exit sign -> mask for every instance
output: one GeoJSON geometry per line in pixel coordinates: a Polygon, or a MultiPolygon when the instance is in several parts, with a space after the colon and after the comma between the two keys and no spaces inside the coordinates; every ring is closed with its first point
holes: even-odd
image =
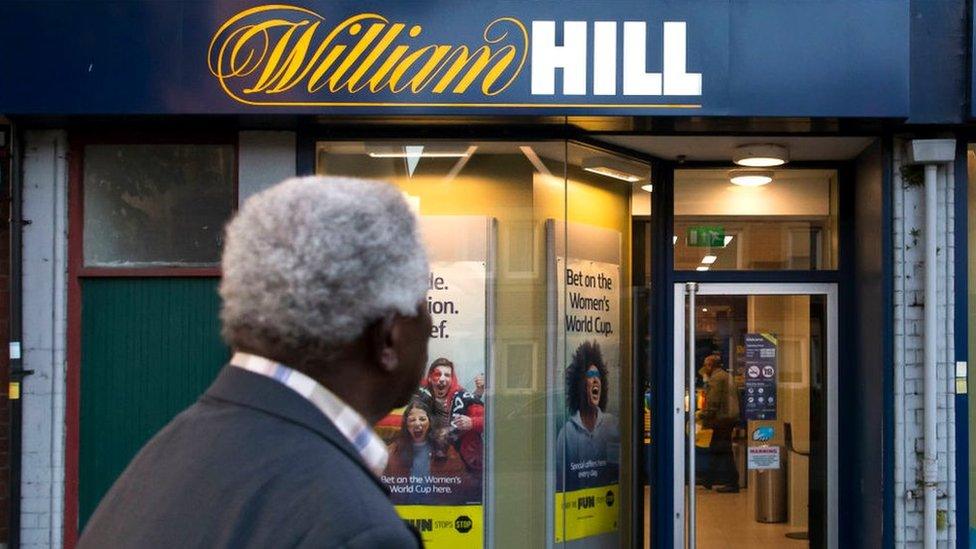
{"type": "Polygon", "coordinates": [[[687,240],[688,247],[723,247],[725,239],[725,232],[723,227],[717,226],[695,226],[688,229],[687,240]]]}

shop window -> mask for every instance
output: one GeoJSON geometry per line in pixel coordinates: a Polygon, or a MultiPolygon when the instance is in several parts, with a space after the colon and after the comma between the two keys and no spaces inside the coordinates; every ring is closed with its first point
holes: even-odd
{"type": "Polygon", "coordinates": [[[207,267],[219,264],[223,228],[235,205],[235,153],[233,145],[167,144],[99,144],[85,146],[83,183],[84,203],[84,266],[89,267],[207,267]]]}
{"type": "MultiPolygon", "coordinates": [[[[331,141],[317,143],[316,171],[320,174],[385,180],[398,186],[418,215],[432,267],[428,306],[434,320],[428,370],[435,374],[442,358],[453,364],[453,375],[460,386],[474,393],[483,377],[484,430],[479,435],[484,459],[466,459],[461,482],[430,493],[421,481],[414,487],[408,475],[384,475],[403,517],[418,520],[437,512],[470,518],[475,535],[455,543],[477,548],[476,538],[491,538],[496,546],[544,546],[589,538],[616,547],[635,520],[628,505],[634,481],[629,475],[633,367],[642,362],[634,357],[633,326],[646,327],[645,314],[634,315],[633,278],[645,284],[647,273],[632,270],[635,222],[644,231],[650,214],[649,167],[644,163],[564,141],[522,142],[424,140],[415,142],[331,141]],[[599,430],[591,435],[605,442],[594,455],[580,455],[582,419],[591,412],[602,417],[599,430]],[[594,509],[564,505],[578,496],[593,502],[594,509]]],[[[380,435],[392,441],[404,424],[396,411],[376,427],[380,435]]],[[[470,451],[478,437],[456,434],[459,448],[470,451]]],[[[467,425],[454,417],[467,403],[451,412],[452,424],[467,425]]],[[[641,267],[649,255],[641,248],[641,267]]]]}
{"type": "Polygon", "coordinates": [[[783,169],[771,172],[771,181],[757,186],[733,185],[727,169],[682,169],[675,172],[674,199],[674,270],[829,270],[837,268],[838,224],[837,170],[783,169]]]}

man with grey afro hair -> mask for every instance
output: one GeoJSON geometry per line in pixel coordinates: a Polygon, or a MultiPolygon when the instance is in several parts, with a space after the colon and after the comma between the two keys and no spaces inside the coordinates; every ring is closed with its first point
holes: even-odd
{"type": "Polygon", "coordinates": [[[428,265],[414,216],[400,192],[389,184],[353,179],[309,177],[287,180],[250,198],[227,226],[221,285],[223,336],[235,353],[205,394],[149,441],[109,491],[86,526],[78,547],[420,547],[420,536],[397,516],[380,478],[388,459],[385,445],[371,427],[392,408],[407,403],[426,365],[431,322],[426,303],[428,265]]]}
{"type": "Polygon", "coordinates": [[[228,227],[222,263],[223,277],[221,284],[223,336],[232,348],[278,358],[293,366],[322,357],[321,353],[357,338],[369,323],[390,313],[413,314],[427,292],[428,263],[417,233],[415,218],[395,186],[362,180],[309,177],[288,180],[248,201],[228,227]],[[310,346],[317,351],[310,356],[310,346]]]}

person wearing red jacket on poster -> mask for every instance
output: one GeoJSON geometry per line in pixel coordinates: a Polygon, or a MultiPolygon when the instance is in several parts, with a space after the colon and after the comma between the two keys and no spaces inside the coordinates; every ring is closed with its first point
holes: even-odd
{"type": "Polygon", "coordinates": [[[438,358],[430,364],[426,376],[422,382],[422,388],[430,392],[449,412],[451,425],[455,434],[455,446],[469,471],[476,474],[479,479],[483,466],[484,453],[482,435],[484,431],[484,404],[482,399],[484,392],[484,376],[480,374],[475,378],[476,389],[473,393],[465,390],[460,384],[455,373],[454,363],[446,358],[438,358]]]}

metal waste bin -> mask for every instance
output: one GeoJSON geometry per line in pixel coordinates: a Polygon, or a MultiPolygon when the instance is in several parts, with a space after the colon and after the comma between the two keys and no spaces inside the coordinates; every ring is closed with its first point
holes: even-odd
{"type": "Polygon", "coordinates": [[[750,486],[755,492],[755,500],[754,513],[756,522],[765,523],[776,523],[787,522],[787,499],[788,495],[786,463],[784,449],[780,447],[780,467],[776,469],[754,470],[750,472],[750,486]]]}

